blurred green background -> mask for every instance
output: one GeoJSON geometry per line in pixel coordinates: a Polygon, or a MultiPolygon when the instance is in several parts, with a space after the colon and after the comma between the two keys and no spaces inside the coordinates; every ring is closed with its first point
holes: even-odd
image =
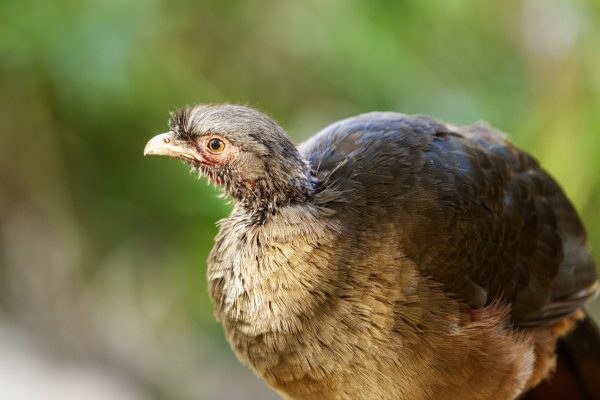
{"type": "Polygon", "coordinates": [[[561,183],[583,217],[597,258],[600,244],[600,3],[592,0],[517,0],[480,2],[459,0],[407,1],[310,0],[306,1],[74,0],[34,1],[2,0],[0,10],[0,397],[9,399],[272,399],[276,398],[251,372],[238,364],[213,317],[205,279],[205,261],[216,232],[215,222],[229,212],[212,188],[187,172],[187,168],[172,160],[141,157],[144,144],[152,135],[165,131],[168,111],[185,104],[228,102],[250,104],[272,115],[298,142],[333,121],[362,112],[384,110],[426,114],[460,125],[485,119],[535,155],[561,183]]]}

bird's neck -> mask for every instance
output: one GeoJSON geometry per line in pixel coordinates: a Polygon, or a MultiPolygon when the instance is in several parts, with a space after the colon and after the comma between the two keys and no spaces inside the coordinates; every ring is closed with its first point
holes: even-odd
{"type": "Polygon", "coordinates": [[[264,223],[270,216],[274,215],[283,207],[296,204],[302,204],[310,201],[314,195],[317,180],[313,175],[307,164],[302,161],[302,165],[299,165],[294,168],[289,170],[271,171],[267,178],[246,183],[246,187],[233,195],[240,208],[250,215],[255,222],[264,223]]]}

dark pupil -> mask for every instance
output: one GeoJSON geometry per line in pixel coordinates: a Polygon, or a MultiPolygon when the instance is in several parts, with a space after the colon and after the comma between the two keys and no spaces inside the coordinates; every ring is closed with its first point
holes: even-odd
{"type": "Polygon", "coordinates": [[[216,151],[220,150],[221,146],[221,141],[217,139],[212,139],[210,143],[210,146],[212,150],[216,151]]]}

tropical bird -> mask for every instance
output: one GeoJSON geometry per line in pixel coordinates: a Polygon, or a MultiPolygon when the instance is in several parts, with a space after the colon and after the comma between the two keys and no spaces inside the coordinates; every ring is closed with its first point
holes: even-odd
{"type": "Polygon", "coordinates": [[[586,318],[582,307],[598,293],[595,266],[581,221],[561,188],[533,157],[509,142],[505,135],[482,123],[460,128],[428,117],[376,111],[335,122],[296,147],[282,128],[267,115],[246,106],[224,104],[188,107],[171,113],[170,130],[149,140],[143,154],[167,155],[188,163],[194,171],[219,185],[234,204],[231,215],[220,222],[220,229],[208,260],[208,286],[216,314],[237,357],[287,399],[515,399],[550,376],[556,364],[556,340],[570,332],[580,319],[586,318]]]}

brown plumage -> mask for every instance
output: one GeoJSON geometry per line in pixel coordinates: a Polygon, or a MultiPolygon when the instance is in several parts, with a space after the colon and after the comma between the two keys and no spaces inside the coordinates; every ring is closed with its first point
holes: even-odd
{"type": "Polygon", "coordinates": [[[184,160],[199,172],[221,185],[236,204],[231,216],[223,221],[209,260],[208,281],[216,313],[236,354],[286,399],[512,399],[538,385],[554,369],[556,342],[584,315],[580,308],[598,292],[595,269],[581,222],[562,190],[531,156],[515,147],[501,134],[482,124],[461,128],[444,124],[428,117],[386,113],[369,113],[335,123],[296,148],[281,128],[266,115],[241,105],[196,106],[173,114],[170,132],[153,138],[146,146],[145,154],[165,154],[184,160]]]}

